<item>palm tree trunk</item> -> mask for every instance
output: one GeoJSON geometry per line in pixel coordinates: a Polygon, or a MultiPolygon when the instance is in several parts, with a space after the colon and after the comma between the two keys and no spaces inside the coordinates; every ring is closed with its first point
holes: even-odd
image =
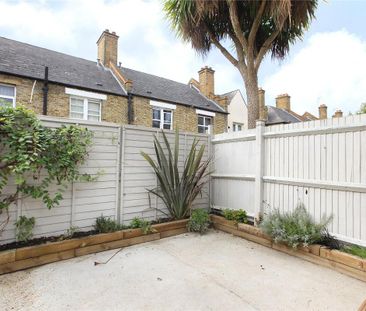
{"type": "Polygon", "coordinates": [[[248,128],[250,129],[256,127],[256,120],[259,119],[259,105],[258,84],[258,80],[256,71],[252,68],[248,68],[245,73],[241,71],[242,77],[244,81],[246,92],[247,97],[248,119],[248,128]]]}

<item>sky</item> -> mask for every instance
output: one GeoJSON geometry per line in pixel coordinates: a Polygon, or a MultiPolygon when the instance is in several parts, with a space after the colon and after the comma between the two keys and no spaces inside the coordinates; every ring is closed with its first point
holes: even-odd
{"type": "MultiPolygon", "coordinates": [[[[161,0],[27,0],[0,0],[0,36],[47,48],[91,60],[96,60],[97,56],[96,42],[104,28],[119,34],[119,60],[123,66],[187,83],[191,77],[198,78],[197,70],[206,65],[215,69],[216,94],[222,94],[239,88],[245,96],[244,84],[238,72],[218,50],[213,49],[207,56],[203,57],[195,52],[188,43],[184,43],[177,38],[164,17],[161,0]]],[[[301,41],[297,41],[291,48],[289,54],[283,61],[273,60],[268,56],[264,61],[259,71],[259,84],[266,92],[266,104],[274,105],[276,96],[287,92],[291,97],[291,108],[298,113],[308,111],[317,115],[319,104],[327,104],[329,116],[337,109],[341,109],[346,113],[357,111],[362,103],[366,102],[366,0],[329,0],[319,2],[315,19],[301,41]]]]}

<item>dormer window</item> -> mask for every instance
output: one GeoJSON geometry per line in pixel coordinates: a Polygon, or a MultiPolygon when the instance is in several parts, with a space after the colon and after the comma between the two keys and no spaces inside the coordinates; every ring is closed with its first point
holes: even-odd
{"type": "Polygon", "coordinates": [[[16,99],[16,90],[15,86],[10,85],[0,84],[0,107],[15,107],[16,99]]]}

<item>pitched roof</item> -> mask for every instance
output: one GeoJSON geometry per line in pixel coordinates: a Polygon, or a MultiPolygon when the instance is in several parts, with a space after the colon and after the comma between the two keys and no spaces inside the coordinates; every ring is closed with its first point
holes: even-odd
{"type": "Polygon", "coordinates": [[[277,108],[272,106],[268,106],[268,119],[266,123],[268,125],[278,124],[283,123],[292,123],[301,122],[302,120],[291,113],[283,109],[277,108]]]}
{"type": "Polygon", "coordinates": [[[119,67],[121,74],[126,78],[132,81],[132,92],[133,94],[153,99],[191,106],[201,109],[223,113],[227,113],[220,106],[213,101],[208,99],[197,90],[189,85],[153,75],[123,67],[119,67]]]}
{"type": "Polygon", "coordinates": [[[238,90],[234,90],[221,95],[223,97],[227,97],[229,101],[231,101],[239,90],[237,89],[238,90]]]}
{"type": "Polygon", "coordinates": [[[45,65],[49,67],[49,81],[69,86],[84,88],[90,90],[120,95],[126,95],[122,88],[112,74],[110,70],[92,61],[87,60],[20,42],[0,37],[0,73],[4,73],[36,79],[44,80],[45,65]]]}
{"type": "Polygon", "coordinates": [[[318,120],[318,118],[312,114],[308,112],[305,112],[302,116],[302,117],[304,120],[305,121],[318,120]]]}

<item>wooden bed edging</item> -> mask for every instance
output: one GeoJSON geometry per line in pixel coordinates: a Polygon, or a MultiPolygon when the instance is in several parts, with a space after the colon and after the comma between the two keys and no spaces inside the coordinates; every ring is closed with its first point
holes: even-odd
{"type": "Polygon", "coordinates": [[[140,229],[127,229],[110,233],[98,234],[85,237],[37,245],[4,251],[0,252],[0,275],[50,263],[75,257],[98,252],[119,248],[156,240],[163,238],[180,234],[187,232],[187,225],[188,219],[158,224],[152,226],[154,232],[150,234],[144,235],[140,229]]]}
{"type": "Polygon", "coordinates": [[[214,228],[246,239],[251,241],[284,253],[301,258],[310,262],[327,267],[360,280],[366,282],[366,260],[350,254],[336,250],[332,250],[324,246],[318,245],[311,245],[307,247],[300,247],[296,249],[291,248],[286,245],[274,243],[270,236],[266,235],[257,227],[245,224],[234,224],[223,217],[215,215],[211,215],[211,220],[213,224],[214,228]]]}

